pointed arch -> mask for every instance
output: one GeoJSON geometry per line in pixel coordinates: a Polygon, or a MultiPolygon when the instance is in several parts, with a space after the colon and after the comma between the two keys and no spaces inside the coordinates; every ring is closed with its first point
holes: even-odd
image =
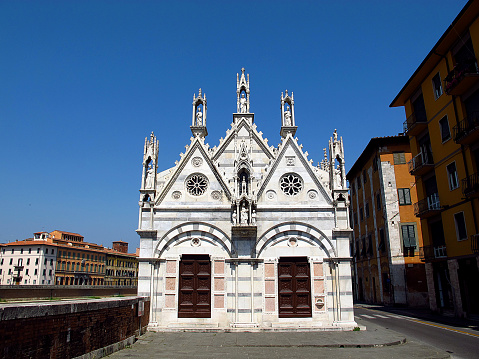
{"type": "Polygon", "coordinates": [[[155,249],[154,253],[159,259],[167,249],[168,250],[175,242],[181,241],[180,242],[197,236],[205,239],[206,241],[216,245],[222,247],[230,258],[236,251],[230,237],[226,235],[227,234],[217,227],[208,223],[202,222],[187,222],[179,225],[166,232],[159,240],[155,249]]]}
{"type": "Polygon", "coordinates": [[[291,221],[272,226],[256,241],[256,252],[258,257],[260,257],[262,252],[273,242],[277,239],[286,235],[293,234],[299,237],[305,238],[312,241],[324,250],[328,258],[337,256],[337,251],[331,240],[320,230],[306,223],[291,221]]]}

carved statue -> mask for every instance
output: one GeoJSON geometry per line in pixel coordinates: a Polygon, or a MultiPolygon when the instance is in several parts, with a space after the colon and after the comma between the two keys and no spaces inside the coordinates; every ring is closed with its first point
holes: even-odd
{"type": "Polygon", "coordinates": [[[147,171],[147,175],[145,187],[148,189],[152,189],[153,188],[154,180],[154,169],[152,165],[150,164],[147,171]]]}
{"type": "Polygon", "coordinates": [[[252,212],[251,218],[252,216],[251,220],[251,224],[255,225],[256,223],[256,212],[254,209],[252,212]]]}
{"type": "Polygon", "coordinates": [[[241,194],[246,194],[246,179],[243,180],[242,178],[241,183],[241,194]]]}
{"type": "Polygon", "coordinates": [[[289,108],[289,106],[287,106],[287,108],[285,112],[284,113],[284,120],[285,126],[290,126],[292,125],[291,120],[291,112],[289,108]]]}
{"type": "Polygon", "coordinates": [[[235,209],[232,215],[232,219],[233,225],[236,225],[237,223],[237,216],[236,209],[235,209]]]}
{"type": "Polygon", "coordinates": [[[243,204],[241,211],[241,224],[248,224],[248,212],[246,206],[243,204]]]}
{"type": "Polygon", "coordinates": [[[203,124],[203,119],[202,121],[203,115],[201,111],[201,109],[202,108],[198,107],[196,115],[196,118],[197,126],[202,126],[203,124]]]}
{"type": "Polygon", "coordinates": [[[246,113],[246,99],[244,93],[242,93],[240,101],[240,113],[246,113]]]}
{"type": "Polygon", "coordinates": [[[335,128],[334,132],[333,137],[334,135],[334,141],[337,142],[338,140],[337,130],[335,128]]]}

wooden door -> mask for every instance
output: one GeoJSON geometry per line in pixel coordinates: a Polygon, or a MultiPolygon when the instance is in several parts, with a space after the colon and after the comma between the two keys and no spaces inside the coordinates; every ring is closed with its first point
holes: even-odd
{"type": "Polygon", "coordinates": [[[208,255],[182,255],[179,267],[179,295],[178,318],[211,318],[211,263],[208,255]]]}
{"type": "Polygon", "coordinates": [[[298,317],[312,317],[311,295],[310,272],[309,264],[306,257],[284,257],[279,259],[278,270],[278,282],[279,304],[279,318],[298,317]]]}

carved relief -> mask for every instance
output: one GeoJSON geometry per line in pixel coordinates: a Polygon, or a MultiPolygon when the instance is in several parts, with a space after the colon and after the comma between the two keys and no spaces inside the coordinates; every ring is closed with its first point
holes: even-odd
{"type": "Polygon", "coordinates": [[[200,157],[194,157],[191,161],[191,162],[194,167],[200,167],[203,163],[203,159],[200,157]]]}

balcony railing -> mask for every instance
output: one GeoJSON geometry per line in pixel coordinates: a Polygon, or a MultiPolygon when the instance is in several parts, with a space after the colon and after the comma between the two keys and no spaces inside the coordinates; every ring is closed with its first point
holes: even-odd
{"type": "Polygon", "coordinates": [[[438,192],[433,194],[422,200],[414,204],[414,214],[418,217],[427,217],[435,214],[442,209],[441,208],[438,192]]]}
{"type": "Polygon", "coordinates": [[[434,168],[434,164],[432,156],[432,154],[424,152],[420,152],[420,153],[411,159],[408,163],[409,168],[409,172],[413,175],[421,175],[428,172],[432,169],[434,168]]]}
{"type": "Polygon", "coordinates": [[[470,144],[477,141],[479,138],[479,111],[475,111],[470,114],[464,119],[457,124],[457,125],[453,127],[454,141],[460,144],[470,144]]]}
{"type": "Polygon", "coordinates": [[[430,261],[434,259],[447,258],[447,253],[446,246],[444,245],[428,245],[430,246],[425,246],[420,248],[419,253],[420,259],[423,261],[430,261]]]}
{"type": "Polygon", "coordinates": [[[427,118],[426,113],[421,111],[421,112],[416,113],[412,113],[403,124],[403,128],[404,132],[408,135],[416,135],[420,132],[425,128],[427,127],[427,118]]]}
{"type": "Polygon", "coordinates": [[[473,234],[475,235],[471,235],[471,248],[474,254],[475,252],[475,254],[479,253],[479,234],[473,234]]]}
{"type": "Polygon", "coordinates": [[[474,197],[479,195],[479,173],[475,173],[463,179],[462,180],[462,191],[465,196],[470,197],[474,197]]]}
{"type": "Polygon", "coordinates": [[[444,80],[446,85],[445,86],[445,90],[446,94],[451,95],[461,95],[475,83],[479,80],[479,73],[477,63],[475,58],[471,58],[471,59],[463,63],[458,63],[449,73],[444,80]]]}

